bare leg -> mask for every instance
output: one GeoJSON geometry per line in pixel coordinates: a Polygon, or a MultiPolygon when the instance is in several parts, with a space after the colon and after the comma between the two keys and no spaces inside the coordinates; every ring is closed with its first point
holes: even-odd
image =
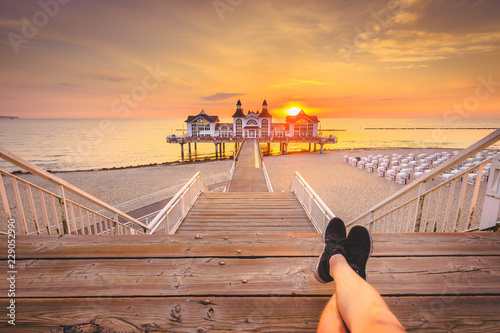
{"type": "Polygon", "coordinates": [[[405,330],[398,320],[390,310],[378,292],[354,271],[347,262],[343,255],[338,254],[332,256],[329,261],[330,267],[330,274],[334,279],[336,294],[336,299],[339,312],[349,330],[354,333],[361,332],[381,332],[385,333],[396,332],[405,332],[405,330]]]}
{"type": "Polygon", "coordinates": [[[327,333],[325,332],[332,333],[334,332],[339,333],[347,333],[349,332],[340,314],[337,304],[336,295],[334,294],[329,301],[325,307],[321,316],[317,331],[319,333],[327,333]]]}

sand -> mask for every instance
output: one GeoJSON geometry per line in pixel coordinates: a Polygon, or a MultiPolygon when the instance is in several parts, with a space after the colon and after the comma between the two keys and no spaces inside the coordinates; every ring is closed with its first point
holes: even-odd
{"type": "MultiPolygon", "coordinates": [[[[397,191],[404,186],[380,177],[375,173],[370,173],[354,168],[343,162],[343,155],[356,156],[364,156],[381,154],[388,155],[395,153],[403,155],[426,153],[430,154],[445,151],[442,149],[392,149],[388,150],[361,150],[327,151],[322,154],[317,153],[299,153],[286,155],[265,157],[264,161],[272,184],[275,191],[287,191],[295,171],[299,172],[302,176],[335,214],[347,222],[354,218],[397,191]]],[[[72,172],[56,173],[56,175],[108,203],[114,205],[174,186],[187,182],[197,171],[201,171],[202,175],[206,177],[228,172],[233,164],[231,160],[172,165],[140,167],[115,170],[72,172]]],[[[30,175],[22,175],[22,177],[39,184],[39,180],[30,175]]]]}
{"type": "Polygon", "coordinates": [[[423,153],[431,154],[446,151],[442,149],[392,149],[388,150],[361,150],[327,151],[322,154],[316,153],[307,153],[266,157],[264,161],[274,189],[278,191],[287,191],[291,180],[296,170],[302,176],[332,211],[335,215],[347,222],[356,217],[403,187],[404,186],[377,176],[377,172],[371,173],[352,167],[343,161],[343,155],[356,156],[381,155],[391,155],[395,153],[406,156],[410,153],[417,155],[423,153]]]}

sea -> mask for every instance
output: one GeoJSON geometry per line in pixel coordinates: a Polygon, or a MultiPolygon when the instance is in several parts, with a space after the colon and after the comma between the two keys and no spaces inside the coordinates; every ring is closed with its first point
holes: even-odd
{"type": "MultiPolygon", "coordinates": [[[[215,145],[210,143],[199,143],[195,151],[193,146],[190,154],[185,144],[183,155],[179,144],[168,144],[166,140],[167,135],[181,135],[186,132],[186,124],[183,119],[166,118],[158,119],[19,119],[2,118],[0,122],[0,146],[46,170],[59,171],[96,170],[110,168],[118,168],[215,159],[215,145]]],[[[490,119],[442,119],[378,119],[340,118],[321,118],[319,127],[322,135],[335,135],[339,139],[337,144],[325,145],[326,154],[329,150],[363,149],[422,148],[462,149],[469,146],[500,127],[500,118],[490,119]]],[[[288,149],[290,153],[303,151],[309,148],[307,144],[290,144],[288,149]]],[[[0,159],[0,169],[11,172],[19,169],[0,159]]],[[[227,143],[222,158],[228,158],[233,155],[234,144],[227,143]]],[[[279,144],[271,144],[271,155],[279,154],[279,144]]],[[[496,143],[492,148],[500,150],[500,143],[496,143]]],[[[231,117],[220,121],[231,122],[231,117]]]]}

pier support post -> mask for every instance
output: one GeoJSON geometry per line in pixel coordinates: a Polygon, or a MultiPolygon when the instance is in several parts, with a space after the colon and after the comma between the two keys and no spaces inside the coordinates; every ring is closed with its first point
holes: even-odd
{"type": "Polygon", "coordinates": [[[218,158],[218,145],[219,144],[215,143],[215,154],[217,160],[218,158]]]}
{"type": "Polygon", "coordinates": [[[188,150],[190,156],[191,154],[191,145],[192,144],[188,143],[188,150]]]}
{"type": "Polygon", "coordinates": [[[309,143],[309,148],[308,150],[310,153],[311,149],[311,143],[309,143]]]}
{"type": "Polygon", "coordinates": [[[267,143],[267,148],[268,152],[267,150],[268,155],[270,155],[270,151],[271,145],[270,143],[267,143]]]}
{"type": "Polygon", "coordinates": [[[284,143],[284,154],[286,155],[287,154],[288,144],[286,143],[284,143]]]}
{"type": "Polygon", "coordinates": [[[197,144],[195,141],[194,146],[195,152],[197,149],[197,144]]]}
{"type": "Polygon", "coordinates": [[[317,150],[317,145],[318,144],[314,143],[314,152],[318,151],[317,150]]]}
{"type": "Polygon", "coordinates": [[[183,145],[185,144],[182,143],[180,144],[181,148],[181,159],[184,160],[184,149],[183,145]]]}
{"type": "Polygon", "coordinates": [[[225,143],[222,143],[222,147],[223,155],[225,155],[225,143]]]}
{"type": "Polygon", "coordinates": [[[323,154],[323,144],[321,144],[320,147],[320,154],[323,154]]]}

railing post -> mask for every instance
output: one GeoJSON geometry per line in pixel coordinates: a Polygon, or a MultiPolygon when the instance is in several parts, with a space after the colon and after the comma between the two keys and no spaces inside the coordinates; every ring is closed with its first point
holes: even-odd
{"type": "Polygon", "coordinates": [[[370,232],[374,232],[373,227],[374,211],[370,211],[369,214],[369,223],[368,227],[370,232]]]}
{"type": "Polygon", "coordinates": [[[418,194],[418,198],[416,208],[415,216],[413,226],[414,224],[413,232],[419,232],[422,214],[425,196],[422,196],[423,188],[423,184],[425,184],[425,182],[421,182],[419,186],[418,194]]]}
{"type": "Polygon", "coordinates": [[[500,154],[496,154],[493,159],[490,171],[484,203],[480,225],[480,230],[487,229],[496,226],[499,218],[500,206],[500,154]]]}
{"type": "Polygon", "coordinates": [[[61,214],[63,229],[63,234],[69,234],[69,224],[67,206],[64,190],[63,185],[59,185],[58,184],[57,189],[58,195],[63,199],[59,199],[60,208],[61,210],[61,214]]]}
{"type": "Polygon", "coordinates": [[[7,220],[10,220],[12,217],[11,211],[10,210],[7,196],[4,184],[1,173],[0,175],[0,194],[2,198],[3,206],[4,204],[4,209],[6,214],[7,220]]]}

